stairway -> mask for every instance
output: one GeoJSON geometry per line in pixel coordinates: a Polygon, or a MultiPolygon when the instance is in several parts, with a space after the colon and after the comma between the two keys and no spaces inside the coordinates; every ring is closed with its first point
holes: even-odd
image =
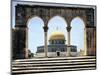
{"type": "Polygon", "coordinates": [[[51,72],[55,72],[68,71],[83,70],[91,70],[96,69],[96,57],[94,56],[85,56],[81,57],[63,57],[49,58],[37,58],[27,59],[13,60],[12,63],[12,74],[15,75],[15,74],[19,75],[19,74],[21,75],[38,73],[51,72]]]}

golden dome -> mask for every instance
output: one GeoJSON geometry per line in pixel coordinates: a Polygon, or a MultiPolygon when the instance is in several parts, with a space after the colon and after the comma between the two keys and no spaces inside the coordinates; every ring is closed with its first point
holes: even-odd
{"type": "Polygon", "coordinates": [[[55,31],[54,33],[53,31],[49,39],[50,40],[65,40],[65,37],[63,33],[58,31],[55,31]]]}

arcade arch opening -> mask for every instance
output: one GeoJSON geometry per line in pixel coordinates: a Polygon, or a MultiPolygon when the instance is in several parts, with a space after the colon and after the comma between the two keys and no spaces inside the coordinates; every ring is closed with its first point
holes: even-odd
{"type": "Polygon", "coordinates": [[[43,36],[44,33],[43,28],[44,24],[43,20],[39,17],[37,16],[35,16],[29,19],[27,24],[28,26],[28,46],[29,56],[34,57],[36,54],[37,50],[37,46],[42,45],[44,45],[44,34],[43,36]],[[30,54],[30,52],[31,52],[31,53],[30,54]]]}
{"type": "Polygon", "coordinates": [[[71,28],[72,26],[71,31],[71,44],[76,45],[77,45],[77,49],[79,54],[77,55],[82,56],[86,55],[86,49],[87,51],[86,46],[86,35],[85,24],[82,18],[81,18],[77,16],[78,17],[73,18],[71,22],[71,28]]]}

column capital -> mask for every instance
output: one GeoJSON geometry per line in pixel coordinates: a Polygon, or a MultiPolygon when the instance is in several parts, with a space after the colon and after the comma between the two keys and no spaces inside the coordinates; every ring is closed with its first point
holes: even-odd
{"type": "Polygon", "coordinates": [[[43,26],[44,32],[47,32],[48,28],[48,26],[43,26]]]}
{"type": "Polygon", "coordinates": [[[69,33],[72,27],[71,26],[67,26],[66,28],[69,33]]]}

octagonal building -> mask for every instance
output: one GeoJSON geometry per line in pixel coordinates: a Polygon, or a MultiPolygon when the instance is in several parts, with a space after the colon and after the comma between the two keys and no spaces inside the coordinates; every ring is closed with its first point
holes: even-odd
{"type": "MultiPolygon", "coordinates": [[[[48,57],[61,57],[68,56],[69,54],[67,52],[68,48],[70,48],[70,52],[70,56],[77,56],[77,46],[73,45],[68,46],[65,42],[66,42],[66,41],[65,37],[63,33],[59,31],[54,31],[56,32],[52,32],[51,36],[50,36],[48,41],[49,41],[48,49],[47,54],[48,57]]],[[[45,57],[44,46],[38,46],[37,48],[36,57],[45,57]]]]}

